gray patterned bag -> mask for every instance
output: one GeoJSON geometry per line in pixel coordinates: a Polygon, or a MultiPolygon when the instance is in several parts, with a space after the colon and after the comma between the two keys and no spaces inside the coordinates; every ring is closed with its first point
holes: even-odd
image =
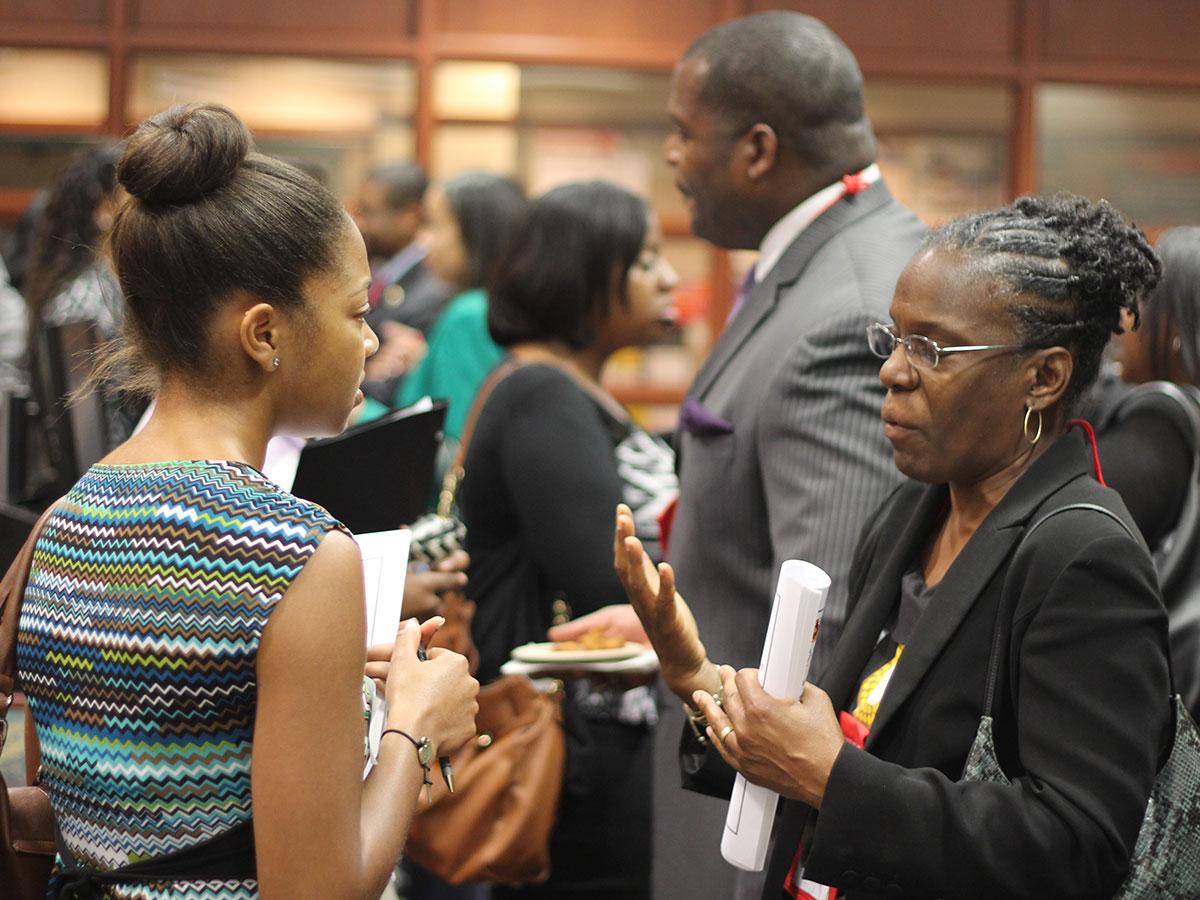
{"type": "MultiPolygon", "coordinates": [[[[1175,900],[1200,897],[1200,733],[1180,695],[1175,694],[1173,700],[1175,715],[1174,740],[1169,757],[1155,778],[1125,880],[1113,900],[1175,900]]],[[[997,621],[989,662],[984,710],[960,780],[964,782],[1011,783],[999,765],[994,743],[992,708],[1002,629],[997,621]]],[[[1050,517],[1070,509],[1089,509],[1108,515],[1129,531],[1124,522],[1109,510],[1093,504],[1072,504],[1049,512],[1026,531],[1021,543],[1050,517]]]]}

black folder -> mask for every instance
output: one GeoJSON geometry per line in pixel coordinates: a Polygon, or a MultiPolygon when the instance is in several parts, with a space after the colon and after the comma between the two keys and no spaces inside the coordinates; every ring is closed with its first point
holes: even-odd
{"type": "Polygon", "coordinates": [[[436,458],[442,438],[447,402],[436,400],[431,408],[419,411],[410,408],[394,411],[377,420],[350,429],[333,438],[310,441],[301,451],[291,493],[319,504],[354,532],[365,533],[392,529],[411,523],[426,511],[433,495],[436,458]]]}

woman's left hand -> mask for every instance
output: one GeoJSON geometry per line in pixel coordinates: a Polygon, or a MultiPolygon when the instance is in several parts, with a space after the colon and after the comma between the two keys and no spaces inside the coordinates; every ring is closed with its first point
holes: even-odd
{"type": "Polygon", "coordinates": [[[819,809],[831,771],[845,740],[828,694],[814,685],[806,683],[801,700],[784,700],[767,694],[760,685],[758,669],[745,669],[735,672],[730,666],[720,666],[720,675],[724,690],[723,711],[710,694],[698,691],[692,700],[708,718],[708,737],[723,758],[749,781],[819,809]]]}
{"type": "MultiPolygon", "coordinates": [[[[377,644],[368,646],[364,674],[374,680],[381,694],[386,688],[386,682],[391,668],[390,663],[395,642],[377,644]]],[[[427,646],[434,635],[446,621],[442,616],[434,616],[421,624],[420,644],[427,646]]]]}

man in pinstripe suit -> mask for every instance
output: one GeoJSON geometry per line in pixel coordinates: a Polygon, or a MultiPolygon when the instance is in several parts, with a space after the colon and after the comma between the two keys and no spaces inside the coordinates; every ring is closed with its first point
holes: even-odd
{"type": "MultiPolygon", "coordinates": [[[[894,284],[924,232],[916,217],[892,198],[875,167],[876,143],[863,109],[861,73],[851,52],[822,22],[799,14],[779,12],[746,17],[709,30],[692,45],[675,70],[669,106],[673,127],[664,152],[693,215],[693,232],[727,249],[759,249],[758,262],[719,340],[686,396],[679,431],[681,493],[670,541],[670,559],[712,659],[738,667],[758,664],[781,561],[791,557],[820,564],[833,578],[813,674],[820,673],[844,619],[848,564],[866,517],[899,479],[878,415],[884,392],[878,379],[879,361],[867,350],[865,326],[887,320],[894,284]]],[[[725,804],[679,790],[677,749],[682,717],[679,712],[660,723],[655,776],[655,896],[660,900],[760,896],[760,874],[738,873],[719,857],[725,804]]]]}

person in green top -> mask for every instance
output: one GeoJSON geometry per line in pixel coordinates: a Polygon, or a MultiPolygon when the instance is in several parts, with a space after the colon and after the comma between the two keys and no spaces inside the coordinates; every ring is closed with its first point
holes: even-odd
{"type": "Polygon", "coordinates": [[[425,200],[430,240],[426,264],[439,277],[459,291],[444,310],[429,334],[427,353],[413,371],[400,382],[392,404],[398,408],[410,405],[427,396],[449,400],[445,430],[447,436],[459,440],[474,397],[488,373],[505,353],[490,337],[487,326],[487,298],[484,288],[491,275],[494,264],[525,207],[525,199],[519,186],[509,178],[483,173],[467,173],[455,177],[432,189],[425,200]]]}

